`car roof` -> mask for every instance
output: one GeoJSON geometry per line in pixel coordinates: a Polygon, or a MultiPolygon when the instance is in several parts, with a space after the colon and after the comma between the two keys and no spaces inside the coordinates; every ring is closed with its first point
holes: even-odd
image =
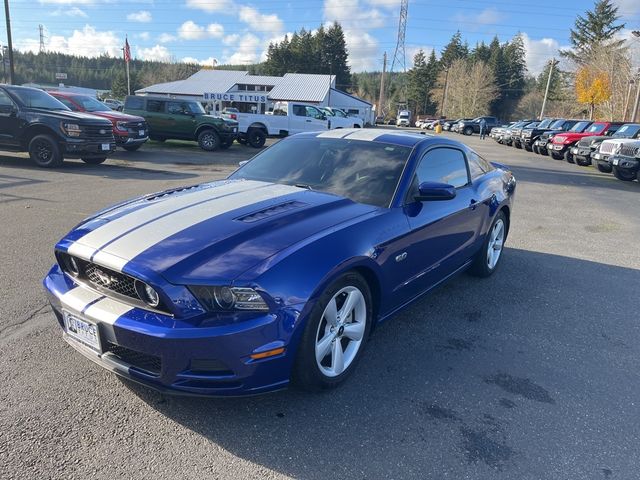
{"type": "Polygon", "coordinates": [[[424,133],[400,132],[387,129],[361,128],[352,128],[350,129],[338,129],[319,132],[311,132],[301,133],[295,136],[306,137],[329,138],[349,140],[355,140],[389,144],[409,147],[413,147],[419,143],[424,142],[442,144],[446,144],[454,146],[463,146],[459,142],[442,137],[424,133]]]}

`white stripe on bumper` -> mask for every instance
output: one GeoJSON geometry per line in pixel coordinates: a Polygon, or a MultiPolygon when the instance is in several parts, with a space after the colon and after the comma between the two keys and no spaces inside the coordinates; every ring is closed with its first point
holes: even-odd
{"type": "Polygon", "coordinates": [[[117,320],[119,318],[133,309],[134,308],[130,306],[110,298],[105,298],[90,306],[84,313],[85,316],[97,322],[97,321],[113,325],[117,320]]]}
{"type": "Polygon", "coordinates": [[[80,313],[91,303],[105,296],[104,295],[83,287],[75,287],[64,294],[60,299],[63,308],[71,310],[80,313]]]}

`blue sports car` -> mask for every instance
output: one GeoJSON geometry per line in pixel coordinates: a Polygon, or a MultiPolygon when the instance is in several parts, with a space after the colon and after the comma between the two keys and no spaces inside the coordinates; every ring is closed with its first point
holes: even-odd
{"type": "Polygon", "coordinates": [[[340,130],[292,135],[260,153],[225,180],[173,189],[137,198],[104,210],[83,221],[55,246],[56,263],[43,281],[65,340],[89,359],[124,377],[165,392],[201,395],[233,395],[254,394],[282,388],[293,382],[311,391],[336,386],[352,373],[375,326],[454,274],[467,269],[486,278],[498,268],[509,227],[516,181],[504,166],[492,164],[461,143],[438,137],[366,129],[340,130]]]}

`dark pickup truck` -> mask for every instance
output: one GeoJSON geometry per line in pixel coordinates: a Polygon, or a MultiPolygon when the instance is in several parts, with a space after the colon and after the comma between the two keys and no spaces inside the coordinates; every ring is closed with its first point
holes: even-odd
{"type": "Polygon", "coordinates": [[[560,129],[558,130],[550,130],[541,134],[533,143],[532,149],[534,153],[545,155],[549,154],[549,149],[551,146],[553,137],[558,134],[562,134],[566,132],[575,132],[579,133],[584,131],[590,126],[592,122],[588,120],[579,121],[572,126],[568,131],[560,129]]]}
{"type": "Polygon", "coordinates": [[[491,132],[492,128],[499,126],[499,122],[496,117],[488,116],[484,116],[482,117],[478,117],[472,120],[458,122],[457,127],[457,132],[466,135],[471,135],[474,133],[480,134],[480,123],[481,119],[484,119],[486,123],[486,133],[487,135],[491,132]]]}
{"type": "Polygon", "coordinates": [[[515,140],[516,148],[523,148],[528,151],[532,151],[533,144],[542,134],[550,131],[559,130],[565,131],[571,128],[574,124],[578,122],[577,120],[555,119],[549,123],[544,120],[537,126],[533,128],[524,128],[521,132],[520,138],[515,140]]]}
{"type": "Polygon", "coordinates": [[[559,122],[560,118],[544,118],[539,124],[532,127],[524,128],[520,129],[520,133],[518,135],[514,135],[513,142],[513,146],[517,148],[525,148],[525,145],[530,147],[526,149],[530,151],[533,146],[533,131],[536,130],[536,138],[540,136],[543,133],[552,130],[551,126],[559,122]]]}
{"type": "Polygon", "coordinates": [[[109,154],[115,151],[116,147],[111,124],[108,120],[91,115],[72,111],[50,95],[40,89],[5,85],[0,85],[0,149],[12,151],[26,151],[38,166],[51,168],[61,166],[65,158],[80,158],[87,164],[98,164],[104,162],[109,154]]]}

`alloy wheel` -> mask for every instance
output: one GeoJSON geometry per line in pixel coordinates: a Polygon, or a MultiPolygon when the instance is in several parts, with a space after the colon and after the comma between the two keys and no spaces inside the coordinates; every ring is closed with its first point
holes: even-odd
{"type": "Polygon", "coordinates": [[[490,237],[488,244],[487,255],[487,264],[490,270],[492,270],[496,267],[502,251],[504,243],[505,225],[502,219],[498,219],[491,230],[490,237]]]}

